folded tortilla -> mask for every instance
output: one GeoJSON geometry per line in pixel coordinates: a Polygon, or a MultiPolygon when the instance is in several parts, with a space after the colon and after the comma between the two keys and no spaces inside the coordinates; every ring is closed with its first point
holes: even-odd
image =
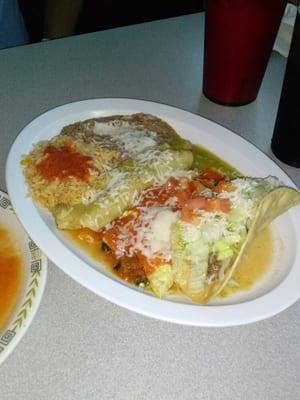
{"type": "MultiPolygon", "coordinates": [[[[231,214],[227,214],[229,219],[222,225],[217,225],[222,217],[217,215],[214,223],[213,216],[205,221],[200,217],[200,227],[179,221],[173,230],[171,238],[173,254],[172,254],[174,281],[179,290],[198,303],[206,303],[212,298],[218,296],[233,276],[248,247],[258,232],[264,229],[277,217],[292,207],[300,203],[300,193],[294,188],[282,186],[276,178],[238,178],[240,187],[245,187],[245,197],[237,208],[232,207],[231,214]],[[209,279],[209,260],[213,257],[217,257],[218,253],[214,253],[217,246],[223,257],[220,269],[216,271],[214,279],[209,279]],[[243,224],[239,224],[239,232],[235,227],[234,220],[237,220],[237,216],[242,218],[243,224]],[[227,236],[223,237],[218,233],[223,226],[227,236]],[[253,192],[246,187],[253,182],[255,188],[253,192]],[[254,207],[250,213],[247,207],[247,203],[254,207]],[[209,237],[215,237],[219,239],[203,239],[209,237]]],[[[233,194],[233,204],[235,199],[233,194]]]]}
{"type": "Polygon", "coordinates": [[[242,244],[237,256],[226,273],[223,280],[215,282],[212,286],[209,297],[215,297],[220,294],[234,274],[241,260],[246,253],[250,244],[257,234],[265,228],[269,226],[271,222],[294,206],[300,203],[300,194],[295,188],[280,186],[268,193],[263,197],[259,204],[251,224],[245,240],[242,244]]]}
{"type": "Polygon", "coordinates": [[[133,159],[126,161],[122,164],[105,175],[103,186],[96,195],[93,201],[87,204],[80,203],[71,206],[64,204],[60,204],[52,210],[58,229],[68,229],[89,228],[96,231],[100,229],[122,214],[127,209],[133,206],[134,201],[137,199],[142,190],[146,189],[161,181],[165,180],[177,171],[189,169],[193,162],[193,155],[191,151],[187,150],[174,150],[170,148],[165,148],[155,147],[147,150],[133,159]]]}

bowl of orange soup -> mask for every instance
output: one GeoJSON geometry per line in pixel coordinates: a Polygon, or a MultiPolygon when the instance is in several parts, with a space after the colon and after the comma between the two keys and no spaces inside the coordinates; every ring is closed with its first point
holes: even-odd
{"type": "Polygon", "coordinates": [[[11,353],[27,330],[36,313],[42,297],[46,281],[47,267],[47,259],[27,234],[18,220],[14,212],[7,194],[0,190],[0,364],[11,353]]]}

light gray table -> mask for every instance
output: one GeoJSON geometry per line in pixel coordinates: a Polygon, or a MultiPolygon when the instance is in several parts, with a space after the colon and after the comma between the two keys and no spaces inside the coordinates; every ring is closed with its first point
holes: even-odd
{"type": "MultiPolygon", "coordinates": [[[[300,398],[300,302],[269,320],[241,327],[218,329],[203,329],[175,325],[146,318],[114,305],[91,293],[73,281],[50,262],[48,279],[42,303],[34,321],[22,341],[0,369],[0,400],[103,400],[107,399],[188,400],[196,399],[295,400],[300,398]]],[[[23,126],[40,114],[53,107],[67,102],[96,97],[123,97],[147,99],[177,106],[209,118],[231,129],[251,141],[268,154],[285,65],[285,60],[278,54],[273,54],[257,100],[248,106],[234,108],[219,106],[205,99],[201,94],[203,50],[203,14],[187,16],[0,51],[0,149],[1,187],[5,189],[4,168],[7,153],[14,139],[23,126]]],[[[283,165],[283,169],[300,185],[300,171],[283,165]]]]}

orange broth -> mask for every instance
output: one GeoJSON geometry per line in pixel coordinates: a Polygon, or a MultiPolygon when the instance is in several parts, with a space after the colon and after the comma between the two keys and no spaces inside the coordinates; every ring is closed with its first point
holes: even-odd
{"type": "Polygon", "coordinates": [[[10,234],[5,226],[0,224],[0,330],[3,328],[15,306],[16,305],[21,288],[22,280],[22,262],[20,254],[18,250],[14,245],[10,234]]]}

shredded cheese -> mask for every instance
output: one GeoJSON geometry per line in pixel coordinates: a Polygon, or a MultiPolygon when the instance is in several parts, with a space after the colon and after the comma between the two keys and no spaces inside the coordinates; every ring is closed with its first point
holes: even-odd
{"type": "Polygon", "coordinates": [[[142,152],[147,148],[152,147],[156,145],[158,141],[157,134],[154,132],[147,130],[143,130],[135,129],[131,124],[124,122],[121,124],[111,123],[95,122],[93,129],[94,133],[98,135],[103,135],[108,136],[120,146],[129,156],[133,156],[142,152]]]}

